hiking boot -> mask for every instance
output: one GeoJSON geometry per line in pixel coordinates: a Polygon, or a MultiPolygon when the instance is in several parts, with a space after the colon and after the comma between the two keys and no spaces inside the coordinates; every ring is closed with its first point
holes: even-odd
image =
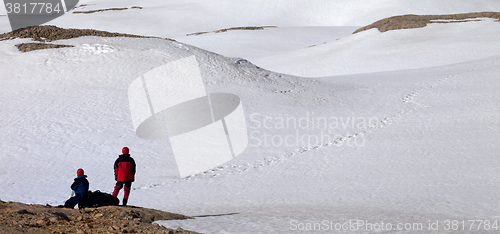
{"type": "Polygon", "coordinates": [[[128,199],[124,198],[123,201],[123,206],[126,206],[128,201],[128,199]]]}

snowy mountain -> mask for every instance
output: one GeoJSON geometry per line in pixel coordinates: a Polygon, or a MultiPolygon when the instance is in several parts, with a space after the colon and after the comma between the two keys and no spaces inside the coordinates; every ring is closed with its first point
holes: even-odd
{"type": "MultiPolygon", "coordinates": [[[[498,20],[486,18],[475,21],[428,25],[422,28],[395,30],[383,32],[374,29],[352,34],[357,29],[383,18],[403,14],[449,14],[483,11],[500,12],[499,1],[299,1],[176,1],[82,0],[74,11],[46,24],[66,28],[86,28],[162,38],[82,37],[51,42],[75,47],[20,52],[15,45],[32,41],[18,38],[0,41],[0,120],[0,188],[0,200],[45,204],[61,204],[71,193],[69,187],[78,168],[84,168],[90,182],[90,189],[111,192],[114,185],[112,165],[124,146],[128,146],[139,167],[128,204],[159,209],[196,217],[192,220],[157,222],[165,226],[209,233],[288,233],[333,231],[346,222],[360,224],[351,232],[442,233],[454,232],[448,224],[455,220],[463,232],[491,233],[498,230],[500,223],[498,194],[500,190],[499,121],[500,53],[497,40],[500,30],[498,20]],[[180,179],[170,142],[145,140],[136,136],[129,104],[128,91],[131,83],[153,68],[195,55],[206,91],[210,93],[233,93],[241,99],[247,125],[249,145],[243,153],[227,163],[196,175],[180,179]],[[255,30],[232,30],[216,33],[220,28],[274,26],[255,30]],[[127,9],[88,13],[74,12],[126,7],[127,9]],[[489,229],[467,220],[481,220],[490,223],[489,229]],[[378,228],[368,229],[369,224],[379,224],[378,228]]],[[[0,33],[11,31],[7,18],[0,15],[0,33]]]]}

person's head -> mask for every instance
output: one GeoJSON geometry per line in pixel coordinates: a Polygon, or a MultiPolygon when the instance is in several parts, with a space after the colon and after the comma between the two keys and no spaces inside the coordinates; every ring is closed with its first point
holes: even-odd
{"type": "Polygon", "coordinates": [[[80,167],[77,171],[77,176],[81,176],[84,175],[84,170],[81,168],[80,167]]]}
{"type": "Polygon", "coordinates": [[[122,152],[124,154],[129,154],[129,148],[127,147],[123,147],[122,152]]]}

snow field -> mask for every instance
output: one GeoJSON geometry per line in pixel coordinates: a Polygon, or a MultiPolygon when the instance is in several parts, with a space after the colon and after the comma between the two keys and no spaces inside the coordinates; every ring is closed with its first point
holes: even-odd
{"type": "MultiPolygon", "coordinates": [[[[424,223],[449,220],[499,220],[499,117],[498,96],[500,64],[497,42],[498,22],[490,21],[444,24],[431,24],[422,29],[399,30],[382,33],[372,30],[350,35],[353,26],[362,26],[384,17],[406,13],[452,13],[499,9],[497,1],[410,1],[358,1],[347,3],[339,1],[322,1],[304,6],[303,1],[284,2],[194,1],[112,1],[102,2],[80,1],[88,6],[79,10],[89,10],[140,5],[145,8],[92,14],[68,14],[50,23],[63,27],[86,28],[176,38],[179,42],[155,39],[87,37],[53,42],[76,47],[21,53],[14,45],[30,40],[18,39],[0,42],[0,120],[0,188],[0,200],[43,204],[61,204],[71,193],[69,187],[78,168],[85,168],[92,190],[111,191],[114,185],[112,165],[123,146],[128,146],[138,165],[138,172],[129,203],[194,216],[195,220],[175,221],[159,221],[162,225],[209,233],[294,233],[297,225],[327,221],[342,223],[348,220],[364,220],[374,223],[424,223]],[[169,62],[196,55],[208,92],[232,92],[240,97],[246,114],[250,145],[243,154],[230,162],[195,176],[179,179],[169,142],[142,140],[136,137],[131,121],[127,91],[130,83],[145,72],[169,62]],[[279,27],[255,31],[232,31],[191,36],[185,34],[238,26],[258,26],[275,25],[279,27]],[[323,119],[332,125],[316,127],[311,123],[323,119]],[[280,125],[281,120],[295,121],[301,125],[280,125]]],[[[0,30],[9,31],[4,16],[0,16],[0,30]]],[[[414,230],[392,230],[393,233],[422,233],[414,230]]],[[[375,233],[381,230],[354,230],[365,233],[375,233]]],[[[442,228],[433,233],[450,233],[442,228]]],[[[492,233],[483,229],[474,233],[492,233]]]]}

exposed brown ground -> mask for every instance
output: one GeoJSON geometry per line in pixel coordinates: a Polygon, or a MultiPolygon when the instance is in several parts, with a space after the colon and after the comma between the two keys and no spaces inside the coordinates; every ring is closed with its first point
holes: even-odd
{"type": "Polygon", "coordinates": [[[129,8],[109,8],[107,9],[103,9],[87,11],[73,11],[73,14],[88,14],[100,12],[109,11],[115,11],[126,10],[129,8]]]}
{"type": "MultiPolygon", "coordinates": [[[[127,10],[130,8],[126,8],[126,7],[124,8],[113,8],[103,9],[87,11],[73,11],[73,14],[88,14],[100,12],[109,11],[116,11],[127,10]]],[[[142,7],[138,6],[133,6],[129,9],[142,9],[142,7]]],[[[77,7],[81,7],[86,6],[88,5],[81,5],[77,7]]],[[[75,6],[74,10],[76,8],[75,6]]]]}
{"type": "Polygon", "coordinates": [[[381,32],[385,32],[391,30],[406,29],[417,28],[421,28],[426,26],[430,23],[446,23],[465,22],[472,21],[476,18],[491,18],[495,19],[500,20],[500,12],[477,12],[473,13],[454,14],[446,15],[407,15],[395,16],[383,19],[375,22],[369,25],[356,30],[353,34],[374,28],[376,28],[381,32]]]}
{"type": "Polygon", "coordinates": [[[198,35],[200,35],[208,33],[220,33],[229,31],[234,30],[263,30],[266,28],[274,28],[277,26],[249,26],[247,27],[235,27],[222,29],[210,32],[199,32],[187,34],[187,36],[198,35]]]}
{"type": "MultiPolygon", "coordinates": [[[[64,47],[73,47],[70,45],[60,45],[50,44],[44,43],[59,40],[76,38],[86,36],[113,37],[121,37],[144,38],[158,38],[156,37],[151,37],[128,34],[119,33],[95,30],[91,29],[67,29],[61,28],[54,26],[49,25],[47,26],[32,26],[15,30],[4,34],[0,34],[0,41],[18,38],[30,38],[35,41],[44,42],[42,43],[24,43],[16,45],[21,51],[26,52],[39,49],[57,48],[64,47]]],[[[174,41],[173,39],[166,38],[164,39],[174,41]]]]}
{"type": "Polygon", "coordinates": [[[0,34],[0,41],[5,40],[17,38],[32,38],[33,40],[42,42],[76,38],[86,36],[113,37],[122,37],[145,38],[154,38],[156,37],[151,37],[128,34],[119,33],[103,31],[96,30],[90,29],[65,29],[50,25],[45,26],[32,26],[15,30],[4,34],[0,34]]]}
{"type": "Polygon", "coordinates": [[[44,49],[56,48],[71,47],[75,47],[71,45],[52,44],[42,43],[22,43],[16,45],[20,51],[24,52],[28,52],[30,51],[44,49]]]}
{"type": "Polygon", "coordinates": [[[170,234],[177,233],[183,233],[190,234],[195,232],[185,230],[178,228],[177,230],[169,229],[156,224],[151,223],[158,220],[168,220],[191,219],[191,217],[157,210],[137,207],[123,206],[108,206],[96,208],[73,209],[63,208],[55,208],[38,205],[28,205],[21,203],[0,201],[0,233],[64,233],[68,234],[73,233],[148,233],[146,234],[166,233],[170,234]]]}
{"type": "Polygon", "coordinates": [[[95,5],[97,4],[81,4],[81,5],[73,7],[72,10],[79,8],[82,8],[88,6],[95,5]]]}

